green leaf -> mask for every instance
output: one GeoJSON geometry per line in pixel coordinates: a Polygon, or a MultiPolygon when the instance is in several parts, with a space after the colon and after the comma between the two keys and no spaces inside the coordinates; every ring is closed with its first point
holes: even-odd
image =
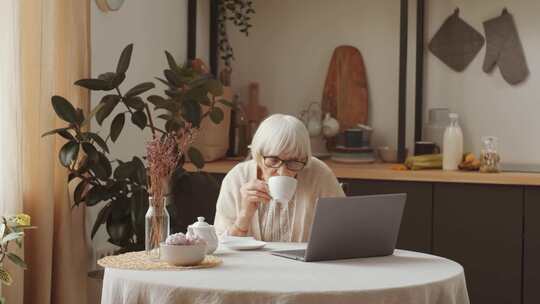
{"type": "Polygon", "coordinates": [[[207,86],[200,86],[196,87],[193,87],[188,90],[185,95],[185,99],[191,101],[199,102],[202,100],[208,99],[208,91],[206,87],[207,86]]]}
{"type": "Polygon", "coordinates": [[[146,82],[137,85],[131,89],[125,94],[125,98],[128,99],[134,96],[136,96],[154,88],[155,88],[155,84],[151,82],[146,82]]]}
{"type": "Polygon", "coordinates": [[[146,114],[142,111],[138,110],[139,111],[135,111],[131,117],[132,122],[136,125],[143,131],[147,124],[147,118],[146,114]]]}
{"type": "Polygon", "coordinates": [[[97,178],[101,179],[102,180],[106,180],[110,174],[108,176],[107,173],[106,168],[102,167],[100,163],[99,158],[98,161],[94,162],[89,162],[88,164],[89,170],[91,170],[97,178]]]}
{"type": "Polygon", "coordinates": [[[164,70],[164,74],[168,82],[174,87],[180,87],[182,83],[182,81],[178,75],[172,70],[164,70]]]}
{"type": "Polygon", "coordinates": [[[88,133],[84,133],[90,138],[104,151],[107,153],[110,153],[108,147],[106,143],[98,134],[90,132],[86,132],[88,133]]]}
{"type": "Polygon", "coordinates": [[[61,133],[59,132],[67,130],[70,128],[57,128],[59,129],[55,129],[42,134],[41,137],[43,137],[58,133],[61,133]]]}
{"type": "Polygon", "coordinates": [[[120,220],[124,218],[131,212],[129,210],[130,206],[130,202],[128,198],[123,196],[111,201],[112,208],[112,212],[111,215],[114,221],[115,220],[120,220]]]}
{"type": "Polygon", "coordinates": [[[137,182],[141,185],[146,185],[147,183],[147,178],[146,169],[144,164],[141,159],[137,157],[133,157],[132,162],[134,166],[135,170],[134,175],[136,179],[137,182]]]}
{"type": "Polygon", "coordinates": [[[83,150],[87,155],[89,160],[93,162],[95,162],[97,161],[99,156],[98,153],[99,153],[96,149],[91,143],[87,142],[83,142],[82,145],[83,150]]]}
{"type": "Polygon", "coordinates": [[[82,124],[85,120],[84,114],[82,109],[78,108],[76,110],[76,124],[80,126],[82,125],[82,124]]]}
{"type": "Polygon", "coordinates": [[[65,167],[69,167],[71,164],[73,160],[74,162],[77,158],[79,150],[79,145],[76,141],[71,141],[67,143],[60,149],[59,154],[60,163],[65,167]]]}
{"type": "Polygon", "coordinates": [[[106,222],[111,212],[112,208],[111,209],[111,204],[107,204],[100,210],[94,223],[91,233],[91,238],[93,239],[98,230],[100,226],[106,222]]]}
{"type": "Polygon", "coordinates": [[[70,123],[75,124],[77,123],[77,114],[75,109],[71,103],[61,96],[56,95],[51,98],[51,100],[54,110],[58,116],[59,117],[63,120],[70,123]]]}
{"type": "Polygon", "coordinates": [[[165,85],[169,87],[174,87],[174,85],[169,82],[168,81],[158,77],[155,77],[155,79],[156,79],[165,85]]]}
{"type": "Polygon", "coordinates": [[[115,76],[113,80],[112,81],[112,85],[115,89],[116,88],[124,81],[126,76],[122,73],[123,74],[115,74],[115,76]]]}
{"type": "Polygon", "coordinates": [[[76,141],[76,139],[71,133],[66,130],[62,130],[58,132],[59,135],[68,140],[72,141],[76,141]]]}
{"type": "Polygon", "coordinates": [[[10,260],[12,262],[23,269],[27,269],[27,265],[26,264],[20,257],[13,253],[9,253],[9,251],[6,255],[10,260]]]}
{"type": "Polygon", "coordinates": [[[206,87],[209,92],[214,96],[219,96],[223,95],[223,87],[221,83],[217,80],[213,79],[209,79],[206,84],[206,87]]]}
{"type": "Polygon", "coordinates": [[[81,87],[92,90],[110,90],[110,85],[107,81],[100,79],[81,79],[77,81],[74,84],[81,87]]]}
{"type": "Polygon", "coordinates": [[[96,119],[99,125],[101,126],[103,122],[112,112],[119,102],[120,100],[120,96],[110,94],[112,95],[107,95],[103,97],[100,103],[101,103],[105,104],[97,111],[96,115],[96,119]]]}
{"type": "Polygon", "coordinates": [[[171,100],[164,100],[164,102],[160,104],[161,105],[155,107],[155,109],[165,109],[169,111],[174,113],[179,111],[181,107],[180,104],[171,100]]]}
{"type": "Polygon", "coordinates": [[[207,106],[211,106],[211,101],[209,97],[207,96],[203,96],[197,101],[201,104],[207,106]]]}
{"type": "Polygon", "coordinates": [[[3,245],[10,241],[16,240],[21,238],[24,237],[24,232],[12,232],[6,235],[6,236],[2,238],[1,244],[3,245]]]}
{"type": "Polygon", "coordinates": [[[197,102],[189,101],[185,101],[187,102],[182,103],[182,115],[186,121],[190,122],[192,123],[194,127],[198,128],[200,125],[201,118],[202,112],[201,105],[197,102]]]}
{"type": "Polygon", "coordinates": [[[180,124],[178,123],[174,120],[167,120],[165,124],[165,130],[170,133],[171,132],[176,132],[182,128],[183,126],[183,124],[180,124]]]}
{"type": "Polygon", "coordinates": [[[107,85],[104,89],[105,90],[111,90],[115,88],[115,81],[117,77],[117,74],[113,72],[109,72],[101,74],[97,78],[104,81],[108,84],[107,85]]]}
{"type": "Polygon", "coordinates": [[[166,103],[166,101],[163,97],[156,95],[151,95],[147,97],[147,100],[155,106],[157,107],[166,103]]]}
{"type": "Polygon", "coordinates": [[[165,51],[166,56],[168,63],[169,66],[171,70],[174,70],[178,68],[178,66],[173,56],[167,51],[165,51]]]}
{"type": "Polygon", "coordinates": [[[133,48],[133,44],[128,44],[123,50],[120,56],[117,66],[116,73],[119,74],[124,74],[126,73],[129,66],[132,54],[133,48]]]}
{"type": "Polygon", "coordinates": [[[89,206],[93,206],[100,202],[109,198],[108,192],[106,188],[102,186],[96,185],[95,184],[88,192],[86,196],[86,205],[89,206]]]}
{"type": "Polygon", "coordinates": [[[219,99],[218,102],[222,104],[231,108],[236,108],[235,104],[233,102],[223,99],[219,99]]]}
{"type": "Polygon", "coordinates": [[[129,162],[123,163],[118,166],[117,167],[114,172],[114,178],[118,180],[122,180],[127,179],[131,177],[137,168],[131,161],[129,162]]]}
{"type": "Polygon", "coordinates": [[[111,176],[112,172],[112,169],[111,164],[109,160],[103,153],[99,153],[98,161],[97,163],[102,170],[98,176],[99,177],[102,179],[106,179],[111,176]]]}
{"type": "Polygon", "coordinates": [[[77,186],[74,191],[74,201],[77,206],[83,201],[83,194],[88,184],[86,181],[82,180],[77,186]]]}
{"type": "Polygon", "coordinates": [[[120,134],[124,126],[125,121],[125,117],[124,113],[119,113],[113,120],[111,124],[110,131],[110,137],[113,142],[117,142],[116,141],[120,134]]]}
{"type": "Polygon", "coordinates": [[[141,110],[144,109],[145,104],[141,97],[137,96],[134,96],[124,101],[128,106],[137,110],[141,110]]]}
{"type": "Polygon", "coordinates": [[[133,234],[133,229],[131,224],[131,220],[129,215],[128,215],[114,221],[112,215],[107,219],[106,226],[107,232],[111,238],[108,241],[118,246],[123,247],[127,245],[129,241],[133,234]]]}
{"type": "Polygon", "coordinates": [[[217,107],[213,107],[212,110],[209,115],[211,120],[216,124],[217,124],[221,123],[224,117],[224,114],[221,108],[217,107]]]}
{"type": "Polygon", "coordinates": [[[2,267],[0,267],[0,281],[4,284],[8,286],[9,286],[12,284],[13,280],[11,276],[7,270],[6,270],[2,267]]]}
{"type": "Polygon", "coordinates": [[[175,88],[171,89],[169,89],[165,90],[165,94],[170,97],[173,98],[181,97],[183,94],[179,89],[175,88]]]}
{"type": "Polygon", "coordinates": [[[190,147],[188,151],[188,155],[191,161],[198,169],[202,169],[204,166],[204,159],[200,151],[197,149],[193,147],[190,147]]]}

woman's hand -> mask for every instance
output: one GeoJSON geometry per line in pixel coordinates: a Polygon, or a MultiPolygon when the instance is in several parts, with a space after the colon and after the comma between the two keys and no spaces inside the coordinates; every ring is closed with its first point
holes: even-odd
{"type": "Polygon", "coordinates": [[[237,219],[235,225],[239,228],[243,230],[247,230],[252,217],[257,209],[259,203],[268,203],[271,199],[271,198],[268,192],[268,187],[266,183],[260,180],[253,180],[241,186],[240,192],[241,196],[241,206],[240,215],[237,219]]]}

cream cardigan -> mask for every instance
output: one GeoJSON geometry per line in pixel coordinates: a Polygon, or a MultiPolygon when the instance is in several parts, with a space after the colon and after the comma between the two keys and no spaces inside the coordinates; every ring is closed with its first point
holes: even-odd
{"type": "MultiPolygon", "coordinates": [[[[341,197],[346,196],[333,173],[327,165],[313,156],[308,166],[298,173],[297,178],[298,182],[297,191],[292,201],[292,218],[290,236],[290,240],[294,242],[307,242],[311,226],[313,221],[316,202],[319,197],[341,197]]],[[[257,178],[257,163],[253,160],[249,160],[238,164],[226,175],[222,183],[220,193],[218,198],[214,225],[216,230],[219,235],[225,234],[234,223],[240,212],[241,200],[240,188],[244,184],[257,178]]],[[[259,240],[262,238],[261,224],[258,212],[256,211],[251,221],[248,231],[248,236],[252,236],[259,240]]]]}

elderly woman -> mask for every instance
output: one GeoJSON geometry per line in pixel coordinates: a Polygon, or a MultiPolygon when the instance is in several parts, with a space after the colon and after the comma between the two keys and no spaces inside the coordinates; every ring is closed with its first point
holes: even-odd
{"type": "Polygon", "coordinates": [[[295,242],[307,242],[314,216],[315,206],[318,198],[344,196],[344,193],[332,171],[323,162],[311,156],[311,149],[308,131],[300,120],[290,115],[275,114],[262,121],[254,136],[251,145],[252,159],[241,163],[234,167],[224,178],[217,203],[215,219],[215,227],[219,235],[246,236],[252,236],[259,240],[270,241],[295,242]],[[288,204],[272,203],[267,184],[268,178],[277,175],[283,175],[296,178],[298,182],[295,195],[288,204]]]}

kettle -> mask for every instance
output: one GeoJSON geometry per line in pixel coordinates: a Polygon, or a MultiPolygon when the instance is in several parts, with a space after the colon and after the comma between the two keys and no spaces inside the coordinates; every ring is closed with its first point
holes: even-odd
{"type": "Polygon", "coordinates": [[[214,227],[205,222],[205,217],[198,217],[196,222],[188,226],[187,235],[190,236],[196,236],[201,239],[205,241],[207,244],[206,254],[211,254],[217,249],[218,245],[218,238],[214,227]]]}

